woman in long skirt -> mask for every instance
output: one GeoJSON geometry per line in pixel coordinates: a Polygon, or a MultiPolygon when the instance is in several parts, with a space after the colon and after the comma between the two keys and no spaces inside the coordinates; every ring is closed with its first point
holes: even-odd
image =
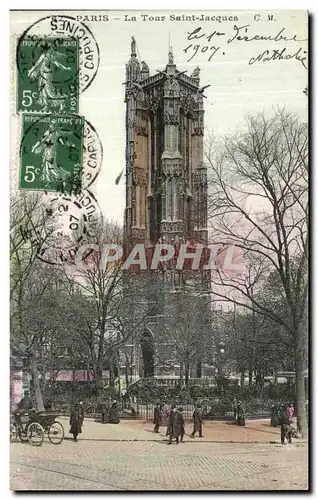
{"type": "Polygon", "coordinates": [[[83,424],[82,414],[78,403],[76,403],[71,413],[70,418],[69,425],[70,423],[70,434],[73,434],[73,438],[75,442],[77,441],[77,437],[81,432],[82,434],[82,422],[83,424]]]}

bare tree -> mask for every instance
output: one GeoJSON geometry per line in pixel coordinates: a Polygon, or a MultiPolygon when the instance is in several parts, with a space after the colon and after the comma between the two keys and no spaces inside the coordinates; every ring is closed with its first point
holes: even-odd
{"type": "Polygon", "coordinates": [[[208,338],[211,342],[211,312],[207,304],[205,299],[181,288],[167,292],[160,336],[159,341],[164,348],[165,352],[158,351],[161,363],[165,360],[166,367],[169,367],[169,359],[173,365],[176,361],[180,366],[180,382],[188,386],[191,368],[198,366],[205,354],[205,349],[208,338]]]}
{"type": "Polygon", "coordinates": [[[47,320],[45,326],[43,319],[48,319],[47,312],[42,310],[39,304],[43,297],[54,284],[56,280],[56,271],[50,266],[44,267],[37,258],[41,249],[51,234],[51,227],[48,223],[49,216],[40,194],[29,193],[24,195],[16,194],[11,201],[10,258],[10,297],[11,341],[17,348],[22,343],[26,347],[29,358],[38,409],[43,409],[43,401],[38,374],[38,350],[47,325],[47,320]],[[39,315],[40,310],[43,317],[39,315]]]}
{"type": "Polygon", "coordinates": [[[246,263],[246,272],[234,274],[230,269],[212,273],[213,293],[219,299],[228,300],[256,311],[281,325],[290,335],[294,349],[295,363],[298,425],[301,433],[306,434],[305,392],[304,387],[304,338],[302,325],[307,305],[308,281],[308,138],[307,125],[300,122],[298,117],[284,110],[278,110],[269,118],[261,113],[255,117],[247,117],[247,132],[225,139],[221,151],[215,152],[212,142],[207,153],[207,159],[210,168],[211,190],[209,201],[209,222],[215,242],[227,245],[234,245],[239,248],[246,263]],[[259,296],[255,291],[262,289],[267,277],[274,271],[279,279],[281,293],[290,314],[286,317],[270,303],[259,300],[259,296]]]}
{"type": "Polygon", "coordinates": [[[66,269],[68,279],[75,287],[75,291],[70,298],[71,303],[68,314],[70,318],[69,325],[73,322],[74,338],[80,335],[86,346],[93,368],[96,383],[97,397],[101,395],[103,384],[103,369],[106,363],[110,368],[110,385],[114,385],[114,374],[118,369],[119,348],[141,328],[149,311],[140,306],[141,299],[145,296],[149,283],[148,276],[143,276],[141,272],[135,275],[124,269],[122,260],[107,261],[103,253],[105,245],[115,244],[121,247],[122,243],[122,228],[110,222],[105,222],[101,228],[97,237],[90,242],[96,245],[95,249],[84,254],[83,268],[66,269]]]}

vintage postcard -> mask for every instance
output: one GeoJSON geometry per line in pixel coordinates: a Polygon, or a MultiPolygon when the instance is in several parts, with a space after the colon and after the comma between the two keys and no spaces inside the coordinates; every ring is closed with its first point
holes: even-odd
{"type": "Polygon", "coordinates": [[[10,91],[11,168],[10,173],[10,401],[11,490],[17,491],[93,491],[249,491],[308,490],[308,416],[309,412],[308,369],[308,89],[308,12],[304,10],[252,10],[162,11],[140,10],[10,11],[11,84],[10,91]]]}

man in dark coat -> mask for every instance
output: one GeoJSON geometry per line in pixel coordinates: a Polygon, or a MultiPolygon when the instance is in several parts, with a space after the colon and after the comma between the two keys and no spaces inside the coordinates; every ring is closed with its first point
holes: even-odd
{"type": "Polygon", "coordinates": [[[167,444],[172,444],[172,440],[176,438],[176,444],[180,443],[179,442],[179,438],[182,434],[182,427],[180,418],[180,414],[178,412],[176,408],[174,408],[171,412],[168,421],[167,431],[169,436],[169,443],[167,444]]]}
{"type": "Polygon", "coordinates": [[[292,440],[293,430],[291,426],[291,422],[289,413],[287,408],[285,408],[285,410],[282,415],[280,419],[281,429],[281,444],[284,445],[285,443],[285,438],[287,438],[288,442],[288,443],[292,443],[292,440]]]}
{"type": "Polygon", "coordinates": [[[185,424],[184,419],[182,414],[183,410],[183,409],[181,406],[178,410],[178,416],[179,424],[181,428],[180,442],[183,442],[183,440],[185,432],[185,424]]]}
{"type": "Polygon", "coordinates": [[[272,405],[271,412],[271,427],[277,427],[278,423],[278,410],[276,405],[272,405]]]}
{"type": "Polygon", "coordinates": [[[237,402],[236,398],[234,398],[232,404],[232,406],[233,416],[236,421],[237,409],[237,402]]]}
{"type": "Polygon", "coordinates": [[[239,400],[237,407],[237,424],[240,426],[244,426],[246,425],[245,420],[245,411],[243,403],[240,401],[239,400]]]}
{"type": "Polygon", "coordinates": [[[162,424],[161,414],[160,407],[160,403],[157,403],[154,409],[154,417],[153,421],[154,425],[154,432],[157,433],[159,432],[159,428],[162,424]]]}
{"type": "Polygon", "coordinates": [[[193,415],[193,431],[190,435],[190,437],[194,438],[196,432],[199,432],[199,437],[203,437],[202,432],[202,421],[203,421],[201,408],[198,404],[198,406],[196,406],[193,415]]]}
{"type": "Polygon", "coordinates": [[[51,400],[49,399],[47,399],[44,404],[44,409],[47,411],[49,411],[53,409],[53,404],[51,400]]]}
{"type": "Polygon", "coordinates": [[[170,418],[172,415],[173,411],[175,411],[176,407],[175,405],[171,405],[169,412],[167,412],[167,417],[166,419],[167,423],[166,436],[170,435],[169,434],[170,424],[170,418]]]}
{"type": "Polygon", "coordinates": [[[119,417],[119,411],[117,403],[117,401],[113,401],[112,405],[109,412],[109,423],[117,424],[120,422],[119,417]]]}
{"type": "Polygon", "coordinates": [[[108,405],[106,401],[105,401],[101,404],[102,422],[104,424],[108,423],[109,419],[109,409],[108,405]]]}
{"type": "Polygon", "coordinates": [[[70,434],[73,434],[73,438],[76,443],[78,434],[82,433],[82,428],[83,418],[82,413],[80,409],[80,404],[76,403],[71,413],[70,418],[69,425],[70,423],[70,434]]]}
{"type": "Polygon", "coordinates": [[[84,417],[84,412],[83,401],[80,401],[79,404],[79,409],[81,417],[81,425],[83,425],[84,417]]]}
{"type": "Polygon", "coordinates": [[[33,404],[31,400],[28,392],[25,392],[24,396],[22,398],[18,404],[17,407],[18,410],[22,410],[27,411],[33,409],[33,404]]]}

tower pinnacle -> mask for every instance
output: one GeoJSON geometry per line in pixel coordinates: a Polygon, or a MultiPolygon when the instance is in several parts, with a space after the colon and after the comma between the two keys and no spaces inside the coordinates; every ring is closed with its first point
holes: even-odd
{"type": "Polygon", "coordinates": [[[134,37],[135,36],[132,36],[131,45],[131,55],[132,57],[136,57],[137,53],[136,55],[136,41],[134,37]]]}
{"type": "Polygon", "coordinates": [[[170,45],[169,55],[168,53],[169,60],[169,64],[172,65],[174,64],[174,58],[172,48],[170,45]]]}

